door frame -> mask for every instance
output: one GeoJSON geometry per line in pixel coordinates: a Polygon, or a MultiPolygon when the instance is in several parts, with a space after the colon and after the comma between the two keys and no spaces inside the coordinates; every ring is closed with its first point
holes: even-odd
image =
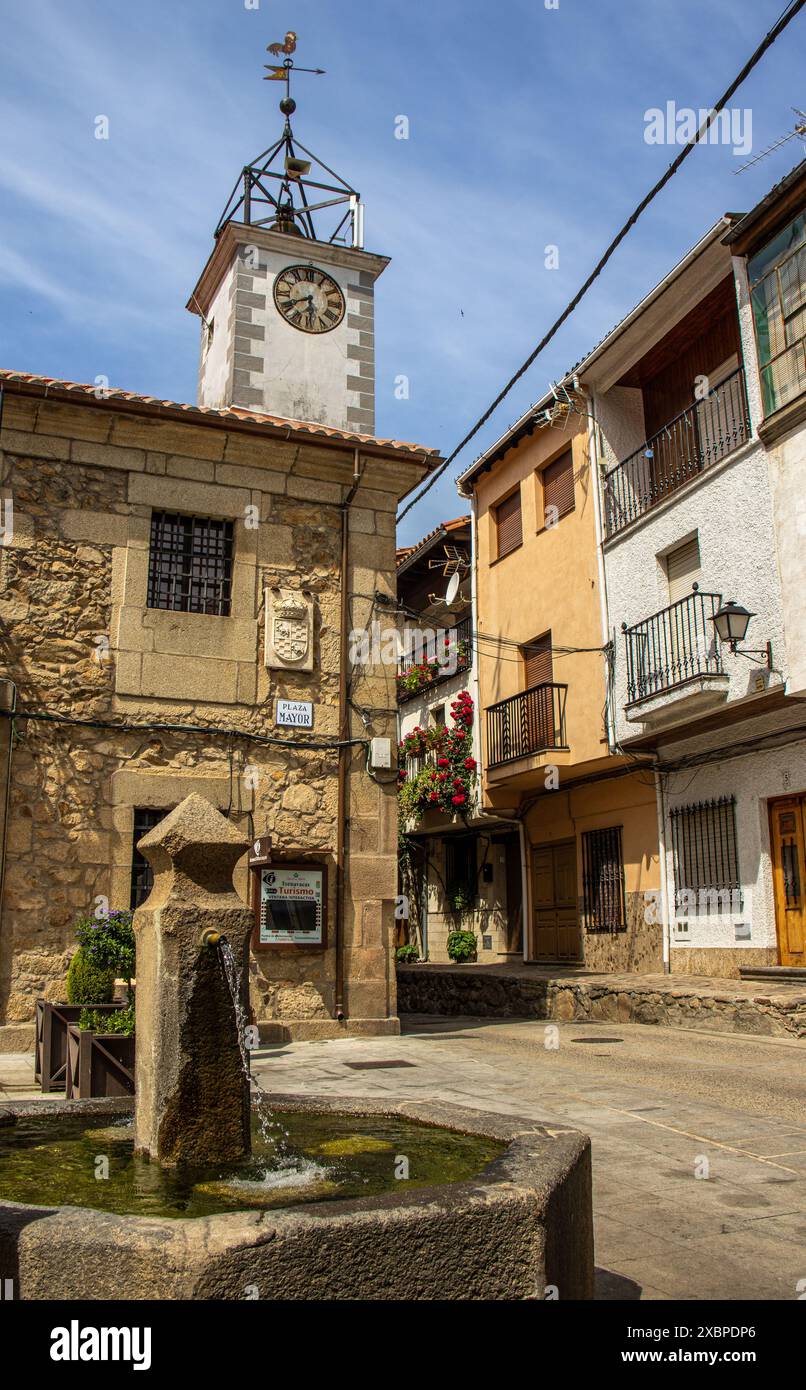
{"type": "MultiPolygon", "coordinates": [[[[781,897],[779,891],[779,877],[782,867],[776,856],[776,836],[774,820],[774,812],[789,803],[800,810],[804,849],[804,855],[806,859],[806,791],[800,791],[768,798],[767,806],[768,810],[769,841],[776,943],[779,966],[784,964],[782,957],[785,952],[782,948],[784,923],[779,908],[781,897]]],[[[806,874],[801,886],[806,901],[806,874]]],[[[803,933],[806,940],[806,926],[803,933]]]]}
{"type": "Polygon", "coordinates": [[[567,836],[562,839],[529,844],[529,962],[539,964],[541,960],[547,963],[571,964],[584,962],[584,948],[579,900],[579,849],[577,836],[567,836]],[[535,914],[537,910],[534,898],[534,855],[540,851],[558,849],[570,846],[574,848],[575,870],[575,892],[574,901],[577,931],[577,954],[566,961],[558,957],[537,957],[537,950],[535,914]]]}

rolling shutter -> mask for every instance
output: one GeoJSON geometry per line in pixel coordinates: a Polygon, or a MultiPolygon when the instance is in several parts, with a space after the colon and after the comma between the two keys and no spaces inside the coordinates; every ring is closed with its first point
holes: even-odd
{"type": "Polygon", "coordinates": [[[549,507],[556,508],[558,519],[575,509],[574,494],[573,454],[570,448],[545,468],[542,473],[543,501],[543,522],[545,526],[549,507]]]}
{"type": "Polygon", "coordinates": [[[669,553],[666,558],[670,605],[690,595],[693,583],[699,580],[701,570],[698,539],[696,536],[669,553]]]}
{"type": "Polygon", "coordinates": [[[520,486],[514,492],[497,506],[495,513],[497,528],[497,550],[498,558],[503,557],[522,544],[522,526],[520,486]]]}
{"type": "Polygon", "coordinates": [[[525,688],[530,689],[538,685],[553,683],[553,670],[551,644],[551,633],[549,632],[536,639],[523,648],[524,664],[525,688]]]}

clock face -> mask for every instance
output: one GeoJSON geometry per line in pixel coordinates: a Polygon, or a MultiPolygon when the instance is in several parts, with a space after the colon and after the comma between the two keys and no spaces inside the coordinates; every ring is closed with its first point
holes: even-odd
{"type": "Polygon", "coordinates": [[[288,267],[277,276],[274,285],[274,300],[278,311],[291,326],[304,332],[318,334],[329,332],[342,322],[345,311],[345,301],[341,289],[333,278],[314,266],[297,265],[288,267]]]}

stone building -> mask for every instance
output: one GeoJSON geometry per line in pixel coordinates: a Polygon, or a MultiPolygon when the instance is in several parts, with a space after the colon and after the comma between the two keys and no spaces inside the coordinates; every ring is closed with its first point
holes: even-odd
{"type": "MultiPolygon", "coordinates": [[[[395,741],[395,669],[378,661],[350,667],[348,635],[395,601],[395,507],[439,459],[434,451],[374,437],[373,283],[386,261],[361,249],[359,210],[350,189],[345,196],[352,244],[331,239],[293,207],[293,190],[281,166],[269,206],[240,205],[220,233],[190,305],[203,319],[198,406],[4,370],[0,455],[4,517],[0,602],[0,751],[4,779],[0,922],[0,1048],[29,1044],[36,997],[62,999],[76,916],[139,903],[148,891],[148,869],[136,850],[138,838],[191,791],[198,791],[245,829],[259,860],[318,885],[315,918],[288,909],[299,931],[256,933],[251,965],[252,1008],[265,1038],[397,1031],[393,952],[396,885],[395,759],[384,769],[384,740],[395,741]]],[[[236,884],[248,902],[261,875],[243,861],[236,884]]]]}

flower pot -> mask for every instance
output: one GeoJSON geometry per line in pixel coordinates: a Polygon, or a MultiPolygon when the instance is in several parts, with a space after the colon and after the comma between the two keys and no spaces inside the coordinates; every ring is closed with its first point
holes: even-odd
{"type": "MultiPolygon", "coordinates": [[[[79,1017],[85,1006],[66,1003],[56,1003],[40,998],[36,1003],[35,1078],[43,1093],[66,1089],[67,1055],[67,1029],[70,1024],[77,1024],[79,1017]]],[[[118,1003],[104,1003],[91,1006],[101,1012],[115,1012],[122,1006],[118,1003]]]]}
{"type": "Polygon", "coordinates": [[[102,1034],[80,1029],[76,1023],[70,1023],[67,1030],[66,1099],[84,1100],[93,1098],[134,1095],[135,1035],[113,1034],[102,1034]]]}

